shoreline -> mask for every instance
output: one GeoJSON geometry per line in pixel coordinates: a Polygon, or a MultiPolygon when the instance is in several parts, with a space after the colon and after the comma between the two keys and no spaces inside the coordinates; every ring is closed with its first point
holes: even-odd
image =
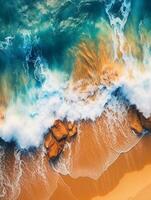
{"type": "MultiPolygon", "coordinates": [[[[64,182],[70,188],[73,195],[76,199],[81,200],[121,200],[121,195],[123,200],[137,200],[139,192],[140,194],[145,196],[143,197],[145,200],[149,200],[151,197],[151,192],[148,191],[146,196],[141,191],[148,187],[151,188],[151,159],[149,150],[150,148],[151,136],[147,134],[136,146],[126,153],[121,154],[117,160],[106,170],[98,180],[94,180],[87,178],[83,178],[73,179],[70,177],[63,177],[64,182]]],[[[54,200],[58,199],[60,191],[64,192],[58,187],[54,193],[51,199],[54,200]]],[[[61,195],[63,196],[62,200],[66,199],[69,195],[64,193],[61,195]]]]}

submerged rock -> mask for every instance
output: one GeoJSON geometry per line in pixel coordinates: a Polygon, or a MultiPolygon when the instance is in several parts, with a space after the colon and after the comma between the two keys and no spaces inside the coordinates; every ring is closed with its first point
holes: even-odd
{"type": "Polygon", "coordinates": [[[135,108],[130,108],[128,112],[128,119],[131,129],[134,130],[136,134],[141,134],[145,128],[146,129],[149,131],[151,131],[151,117],[147,118],[144,117],[142,113],[141,113],[135,108]]]}
{"type": "Polygon", "coordinates": [[[59,141],[56,140],[52,134],[53,133],[49,133],[45,138],[44,145],[47,150],[47,154],[50,159],[52,159],[56,157],[61,153],[63,149],[65,144],[65,140],[59,141]]]}
{"type": "Polygon", "coordinates": [[[140,115],[140,117],[143,128],[148,129],[150,132],[151,130],[151,117],[147,118],[146,118],[142,115],[140,115]]]}
{"type": "Polygon", "coordinates": [[[65,143],[65,141],[64,140],[59,143],[58,142],[54,140],[53,144],[48,148],[48,154],[47,152],[49,159],[53,159],[57,157],[62,151],[64,147],[65,143]]]}
{"type": "Polygon", "coordinates": [[[64,122],[60,120],[56,120],[53,127],[51,128],[49,132],[45,138],[44,143],[44,145],[47,150],[47,155],[49,159],[55,159],[63,150],[66,142],[69,141],[67,142],[71,141],[71,138],[77,134],[77,125],[73,123],[69,122],[64,122]]]}
{"type": "Polygon", "coordinates": [[[143,127],[140,119],[139,112],[135,109],[131,108],[130,110],[129,108],[128,115],[128,121],[131,129],[137,134],[141,134],[143,131],[143,127]]]}
{"type": "MultiPolygon", "coordinates": [[[[77,128],[77,124],[75,123],[65,121],[57,120],[54,123],[54,124],[45,138],[44,143],[44,145],[47,150],[47,155],[49,159],[54,159],[58,157],[63,150],[65,145],[67,142],[71,142],[71,139],[78,133],[77,128]]],[[[151,117],[147,119],[135,108],[134,107],[130,107],[130,108],[128,111],[127,118],[129,126],[137,135],[141,135],[145,129],[151,130],[151,117]]]]}
{"type": "Polygon", "coordinates": [[[68,135],[68,131],[64,123],[60,120],[56,120],[53,127],[51,129],[53,136],[57,139],[55,140],[60,141],[62,139],[67,137],[68,135]]]}

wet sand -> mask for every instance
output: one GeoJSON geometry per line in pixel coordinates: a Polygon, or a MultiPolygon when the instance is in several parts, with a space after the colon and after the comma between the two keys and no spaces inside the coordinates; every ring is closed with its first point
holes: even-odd
{"type": "Polygon", "coordinates": [[[67,199],[90,200],[143,200],[151,200],[151,159],[150,152],[151,136],[145,136],[135,147],[128,152],[120,155],[120,156],[104,173],[98,180],[94,180],[87,178],[83,178],[73,179],[69,177],[63,177],[64,182],[70,189],[73,196],[69,198],[69,193],[66,191],[64,191],[65,185],[64,187],[60,185],[59,186],[53,195],[50,199],[55,200],[61,199],[62,200],[67,199]]]}
{"type": "MultiPolygon", "coordinates": [[[[42,149],[38,152],[29,156],[22,156],[15,148],[15,146],[8,145],[10,149],[6,148],[6,154],[4,154],[7,162],[4,162],[4,168],[7,167],[6,169],[8,178],[10,178],[9,171],[14,172],[14,175],[12,172],[11,186],[9,180],[5,179],[4,182],[8,189],[6,197],[2,198],[2,200],[15,200],[13,199],[22,200],[98,200],[151,200],[151,158],[150,153],[151,135],[146,135],[138,142],[138,137],[128,129],[128,124],[123,122],[120,128],[115,127],[116,132],[111,133],[105,125],[110,123],[103,123],[100,118],[96,123],[93,130],[93,123],[82,124],[80,131],[80,144],[78,136],[73,142],[72,153],[73,165],[70,170],[71,177],[76,177],[77,174],[81,174],[82,178],[72,178],[68,175],[63,176],[58,173],[53,171],[42,149]],[[110,161],[115,151],[119,155],[118,150],[120,149],[126,150],[130,143],[135,145],[132,149],[127,152],[121,154],[114,162],[106,169],[100,177],[99,174],[99,165],[102,170],[102,166],[106,159],[110,161]],[[95,130],[102,128],[99,137],[95,137],[95,130]],[[116,136],[115,144],[113,141],[114,136],[116,136]],[[89,178],[84,176],[88,174],[89,178]],[[75,151],[77,147],[79,151],[75,151]],[[96,180],[92,179],[93,176],[96,180]]],[[[116,125],[121,122],[116,119],[116,125]]]]}
{"type": "MultiPolygon", "coordinates": [[[[147,135],[140,139],[132,133],[126,121],[116,120],[115,127],[112,125],[112,131],[105,125],[110,124],[107,120],[107,118],[97,119],[96,124],[90,122],[88,123],[82,123],[78,137],[72,142],[71,154],[69,162],[71,158],[71,167],[68,169],[72,177],[68,175],[63,176],[58,173],[53,171],[46,158],[43,154],[39,153],[37,159],[34,155],[33,158],[25,161],[26,165],[21,181],[21,190],[18,200],[74,200],[137,200],[139,197],[144,200],[151,199],[151,193],[149,190],[151,187],[151,159],[150,152],[151,136],[147,135]],[[111,165],[103,173],[103,170],[106,165],[103,166],[104,163],[111,165]],[[99,131],[100,135],[96,135],[99,131]],[[36,175],[32,175],[33,171],[36,175]],[[89,178],[85,176],[88,174],[89,178]],[[82,178],[75,178],[79,176],[82,178]],[[119,152],[125,152],[120,154],[119,152]]],[[[69,157],[67,156],[65,160],[61,158],[60,163],[62,164],[69,157]]],[[[59,165],[58,169],[62,172],[63,168],[59,165]]]]}
{"type": "MultiPolygon", "coordinates": [[[[82,123],[78,137],[72,141],[71,155],[70,158],[72,162],[71,168],[69,170],[72,177],[68,175],[63,176],[53,170],[45,155],[45,153],[42,148],[35,154],[25,155],[21,155],[14,146],[10,147],[8,143],[9,151],[6,146],[5,158],[7,162],[4,162],[4,170],[6,167],[6,173],[2,178],[4,178],[3,186],[7,186],[7,195],[2,200],[52,200],[131,200],[151,200],[151,158],[150,153],[151,135],[145,135],[142,139],[134,134],[129,128],[129,126],[124,119],[124,121],[120,121],[116,120],[115,127],[111,126],[113,131],[109,130],[107,118],[99,119],[98,119],[95,124],[90,122],[88,123],[82,123]],[[105,162],[111,165],[103,172],[104,167],[102,167],[105,162]],[[10,175],[8,171],[12,171],[12,177],[9,182],[10,175]],[[76,178],[76,176],[80,176],[82,178],[76,178]],[[4,179],[6,174],[8,178],[4,179]],[[101,135],[97,135],[98,131],[101,135]],[[130,146],[132,150],[128,150],[130,146]],[[85,176],[88,174],[89,178],[85,176]],[[100,177],[100,171],[102,174],[100,177]],[[105,122],[101,121],[104,119],[105,122]]],[[[61,163],[67,160],[68,156],[65,160],[60,160],[61,163]]],[[[63,172],[61,167],[59,171],[63,172]]]]}
{"type": "Polygon", "coordinates": [[[120,181],[116,187],[106,195],[104,197],[98,196],[91,199],[94,200],[111,200],[115,199],[116,200],[120,199],[125,200],[132,200],[136,199],[137,200],[139,199],[144,200],[142,199],[146,200],[151,198],[151,192],[147,191],[147,194],[145,191],[150,188],[151,190],[151,166],[149,165],[150,166],[146,166],[140,171],[136,171],[125,174],[124,177],[122,177],[120,181]]]}

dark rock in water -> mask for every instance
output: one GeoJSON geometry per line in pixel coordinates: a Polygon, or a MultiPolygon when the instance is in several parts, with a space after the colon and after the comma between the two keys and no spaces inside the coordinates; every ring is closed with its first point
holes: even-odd
{"type": "Polygon", "coordinates": [[[151,117],[147,118],[146,118],[142,115],[140,115],[140,117],[143,128],[148,130],[151,131],[151,117]]]}
{"type": "Polygon", "coordinates": [[[76,124],[69,122],[63,122],[59,120],[56,120],[53,127],[50,130],[48,134],[45,138],[44,145],[47,150],[47,155],[49,159],[53,159],[53,160],[58,157],[63,150],[66,142],[68,141],[69,143],[71,140],[71,138],[77,134],[77,128],[76,124]]]}
{"type": "Polygon", "coordinates": [[[56,120],[53,127],[51,129],[53,135],[56,139],[58,141],[62,140],[62,139],[67,137],[68,135],[68,131],[65,125],[62,121],[58,120],[56,120]]]}
{"type": "Polygon", "coordinates": [[[141,134],[143,132],[143,128],[142,123],[140,118],[140,114],[139,113],[136,109],[130,108],[128,112],[128,121],[131,128],[136,134],[141,134]]]}
{"type": "Polygon", "coordinates": [[[49,158],[49,159],[53,159],[57,157],[62,151],[64,147],[65,143],[65,140],[62,140],[59,142],[55,139],[51,133],[50,133],[45,137],[45,141],[44,143],[45,147],[47,150],[47,154],[49,158]]]}
{"type": "Polygon", "coordinates": [[[59,144],[55,139],[50,143],[50,145],[48,149],[47,156],[48,154],[49,159],[53,159],[57,157],[62,151],[64,147],[65,141],[62,140],[59,144]]]}
{"type": "Polygon", "coordinates": [[[135,108],[131,107],[128,112],[128,119],[131,129],[135,131],[136,134],[140,134],[142,133],[144,129],[151,131],[151,117],[147,118],[144,117],[142,113],[141,113],[135,108]]]}

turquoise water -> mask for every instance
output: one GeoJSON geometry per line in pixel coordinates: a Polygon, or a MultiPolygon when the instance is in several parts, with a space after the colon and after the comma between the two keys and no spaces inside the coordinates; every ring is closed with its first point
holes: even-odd
{"type": "MultiPolygon", "coordinates": [[[[75,178],[84,177],[98,179],[107,168],[117,159],[120,154],[128,151],[136,145],[141,138],[133,134],[126,119],[129,107],[133,106],[147,118],[151,116],[151,32],[151,1],[147,0],[0,0],[0,199],[17,199],[20,193],[28,181],[29,176],[41,179],[44,186],[50,193],[49,199],[57,186],[57,181],[61,180],[59,174],[69,175],[75,178]],[[56,172],[50,171],[52,177],[49,177],[45,168],[46,153],[43,144],[44,136],[57,119],[78,122],[78,135],[74,142],[66,144],[64,150],[65,154],[61,154],[58,160],[50,166],[56,172]],[[114,69],[123,72],[117,81],[112,81],[114,69]],[[80,67],[80,73],[76,77],[80,81],[75,82],[73,72],[80,67]],[[84,91],[79,88],[88,82],[88,86],[84,91]],[[102,77],[107,80],[107,84],[101,81],[102,77]],[[106,69],[104,74],[100,69],[101,67],[106,69]],[[95,120],[103,114],[102,120],[95,120]],[[89,46],[82,51],[80,47],[89,46]],[[47,181],[51,183],[48,189],[47,181]],[[79,76],[87,78],[81,80],[79,76]],[[102,60],[107,60],[101,65],[102,60]],[[90,131],[84,131],[89,127],[90,131]]],[[[29,196],[34,184],[29,189],[29,196]]]]}
{"type": "MultiPolygon", "coordinates": [[[[51,1],[22,1],[24,0],[13,1],[12,0],[1,2],[0,24],[1,28],[0,37],[0,64],[1,76],[5,73],[9,73],[9,81],[14,85],[13,89],[19,85],[19,73],[27,74],[39,84],[44,79],[40,75],[40,65],[53,69],[63,70],[69,73],[72,71],[74,59],[73,55],[68,56],[68,50],[73,47],[84,37],[88,38],[89,37],[95,39],[98,31],[95,25],[99,20],[103,18],[108,21],[109,21],[106,11],[106,5],[111,4],[110,13],[114,18],[119,17],[123,20],[122,14],[120,10],[121,6],[124,1],[116,0],[108,0],[104,1],[100,0],[83,0],[61,1],[57,0],[51,1]]],[[[125,6],[131,3],[131,12],[128,11],[128,17],[127,24],[134,20],[133,24],[137,30],[141,21],[144,20],[146,27],[150,26],[149,20],[150,18],[150,12],[151,4],[148,0],[143,1],[139,0],[135,1],[125,1],[125,6]]],[[[127,7],[123,8],[123,10],[127,7]]]]}
{"type": "Polygon", "coordinates": [[[99,86],[99,93],[96,99],[95,104],[83,102],[82,98],[86,99],[90,93],[92,93],[94,88],[90,88],[90,91],[83,97],[79,94],[75,94],[75,91],[65,91],[68,86],[68,81],[71,79],[77,57],[76,52],[80,43],[85,40],[90,40],[94,42],[97,50],[100,37],[105,38],[107,35],[117,37],[112,39],[113,52],[115,61],[118,60],[118,55],[117,48],[121,50],[126,67],[131,67],[136,70],[139,61],[147,68],[149,68],[150,59],[150,43],[139,44],[140,40],[142,41],[142,33],[146,33],[150,36],[151,3],[146,0],[142,1],[119,0],[59,0],[35,1],[19,0],[15,1],[9,0],[7,1],[1,1],[0,24],[1,29],[0,34],[0,76],[1,106],[6,105],[6,119],[5,124],[0,131],[0,135],[4,140],[9,141],[13,138],[23,147],[34,145],[34,137],[28,135],[29,129],[31,129],[31,135],[38,135],[36,146],[41,142],[43,135],[52,124],[56,118],[65,118],[73,120],[90,119],[94,120],[103,112],[106,104],[112,100],[116,90],[121,87],[124,88],[123,93],[131,104],[136,105],[146,116],[150,116],[150,106],[142,105],[142,100],[138,101],[138,95],[141,91],[144,96],[145,102],[149,105],[150,97],[145,95],[149,94],[151,82],[149,76],[150,70],[143,77],[137,75],[139,82],[129,84],[126,78],[116,85],[106,90],[103,94],[103,100],[100,96],[102,86],[99,86]],[[135,56],[123,53],[123,42],[126,34],[129,33],[131,26],[133,31],[128,37],[133,36],[142,52],[140,61],[135,56]],[[27,140],[24,141],[24,135],[27,135],[27,140]],[[23,127],[23,133],[19,132],[23,127]],[[146,81],[148,86],[146,87],[146,81]]]}

